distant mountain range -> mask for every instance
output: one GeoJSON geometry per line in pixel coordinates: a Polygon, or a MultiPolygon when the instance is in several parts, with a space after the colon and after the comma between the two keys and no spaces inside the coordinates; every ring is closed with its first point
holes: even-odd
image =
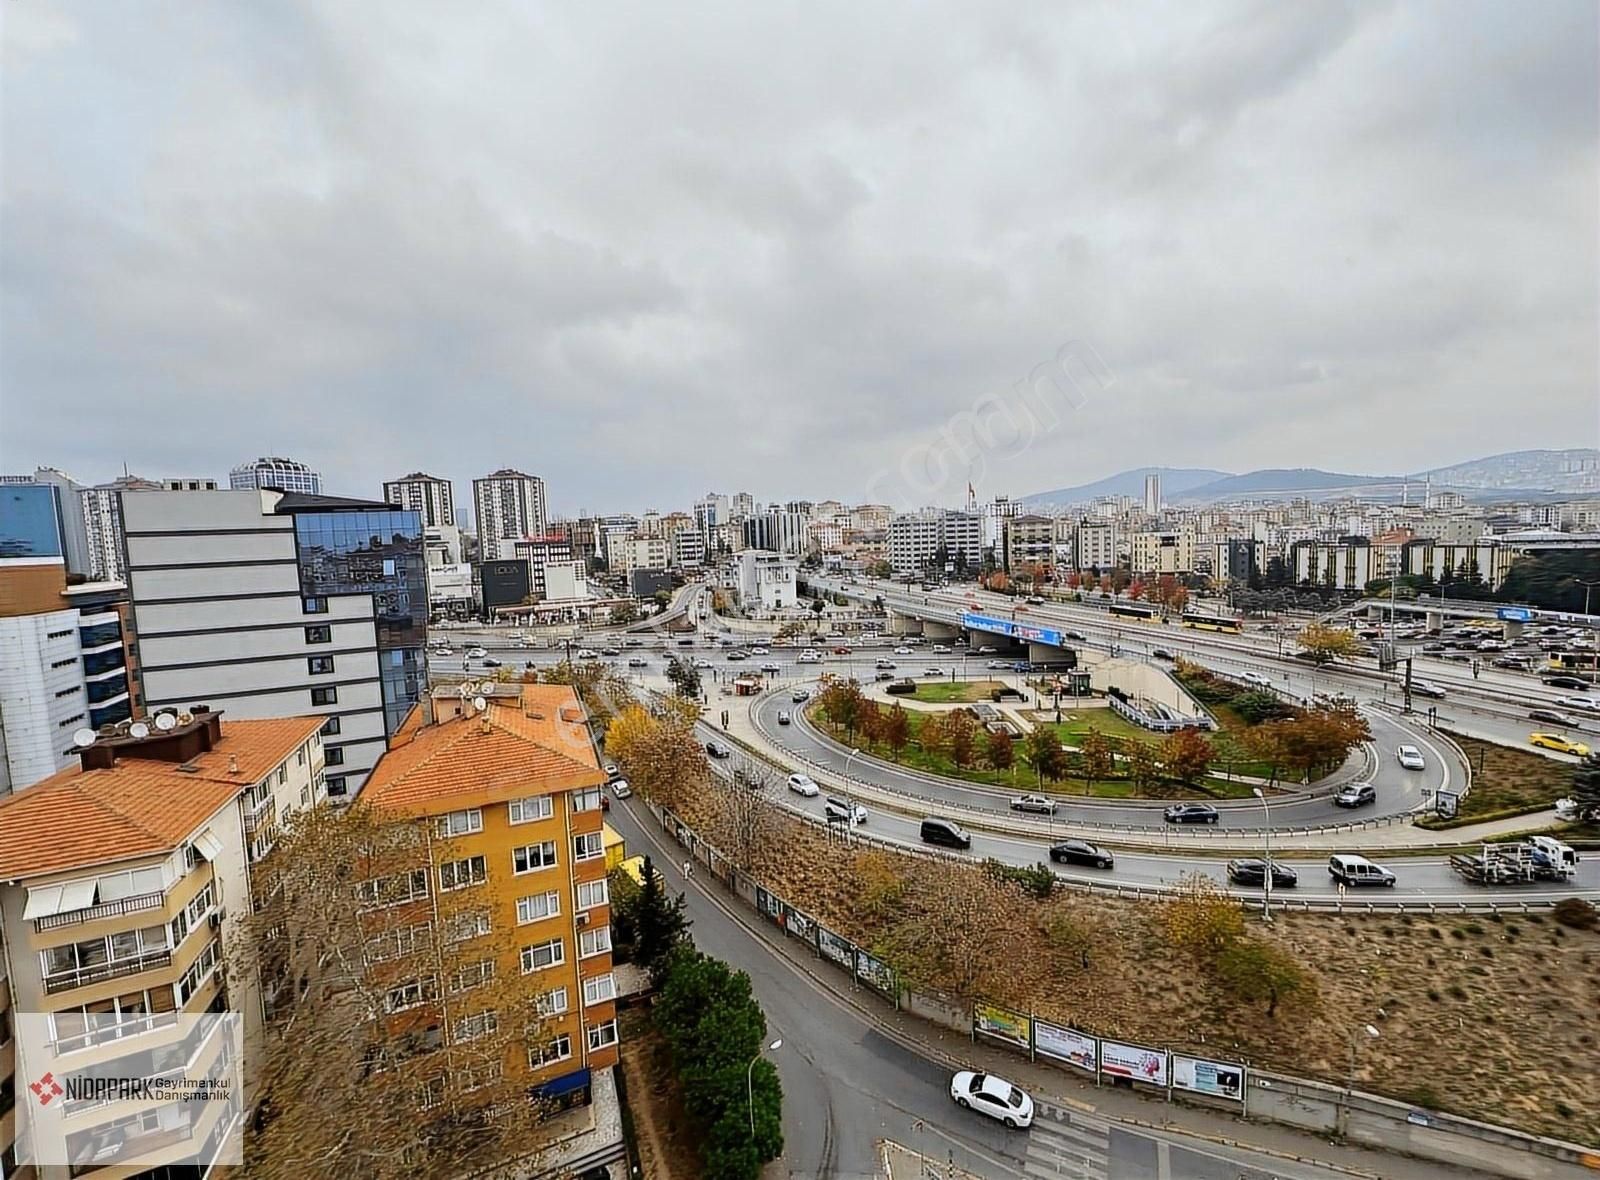
{"type": "Polygon", "coordinates": [[[1266,469],[1237,474],[1207,469],[1148,467],[1128,470],[1094,482],[1032,494],[1022,499],[1026,510],[1049,510],[1109,496],[1143,497],[1146,476],[1159,475],[1165,503],[1200,502],[1244,498],[1268,498],[1313,494],[1335,495],[1359,492],[1372,498],[1421,501],[1424,488],[1457,491],[1475,501],[1507,497],[1534,498],[1580,494],[1600,494],[1600,449],[1581,448],[1561,450],[1530,450],[1495,455],[1409,475],[1379,476],[1329,472],[1314,468],[1266,469]]]}

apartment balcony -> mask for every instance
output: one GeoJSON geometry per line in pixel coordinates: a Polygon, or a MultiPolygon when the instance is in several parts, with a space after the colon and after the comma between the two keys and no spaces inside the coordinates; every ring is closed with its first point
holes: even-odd
{"type": "Polygon", "coordinates": [[[116,900],[74,910],[44,916],[34,919],[34,930],[39,933],[108,918],[115,918],[146,911],[163,909],[169,892],[154,892],[116,900]]]}
{"type": "Polygon", "coordinates": [[[126,959],[116,960],[46,976],[43,981],[46,994],[54,994],[170,966],[172,962],[172,953],[169,948],[126,959]]]}

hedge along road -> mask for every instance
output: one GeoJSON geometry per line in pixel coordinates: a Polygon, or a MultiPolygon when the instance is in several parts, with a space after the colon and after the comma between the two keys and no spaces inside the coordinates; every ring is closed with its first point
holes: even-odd
{"type": "MultiPolygon", "coordinates": [[[[1376,768],[1370,779],[1377,786],[1377,804],[1359,809],[1341,808],[1331,801],[1331,787],[1315,795],[1293,794],[1271,804],[1272,827],[1278,829],[1336,825],[1407,814],[1426,803],[1437,790],[1459,790],[1466,773],[1452,747],[1382,713],[1368,709],[1365,713],[1374,733],[1376,768]],[[1409,772],[1399,765],[1393,752],[1399,744],[1414,744],[1423,750],[1427,769],[1409,772]]],[[[850,749],[812,726],[805,714],[782,689],[757,699],[750,709],[753,722],[769,741],[814,766],[842,774],[848,758],[850,775],[890,790],[924,799],[933,807],[945,804],[1009,814],[1008,802],[1014,794],[1035,792],[1036,784],[1026,765],[1017,766],[1017,791],[972,784],[900,766],[863,754],[852,755],[850,749]],[[777,714],[787,710],[794,721],[779,726],[777,714]]],[[[1122,801],[1111,803],[1056,794],[1059,822],[1163,828],[1163,801],[1122,801]]],[[[1254,800],[1218,801],[1218,828],[1256,831],[1266,826],[1264,809],[1254,800]]],[[[1332,781],[1350,781],[1363,775],[1340,773],[1332,781]]]]}

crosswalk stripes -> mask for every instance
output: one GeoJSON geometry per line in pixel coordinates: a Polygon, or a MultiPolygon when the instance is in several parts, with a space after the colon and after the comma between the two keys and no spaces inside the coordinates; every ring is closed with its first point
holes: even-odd
{"type": "Polygon", "coordinates": [[[1106,1180],[1109,1174],[1109,1126],[1105,1123],[1040,1102],[1029,1135],[1025,1168],[1026,1175],[1041,1180],[1106,1180]]]}

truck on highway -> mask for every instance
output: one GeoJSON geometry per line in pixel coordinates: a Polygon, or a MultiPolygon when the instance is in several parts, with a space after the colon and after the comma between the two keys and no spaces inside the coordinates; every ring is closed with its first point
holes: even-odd
{"type": "Polygon", "coordinates": [[[1450,866],[1472,884],[1503,885],[1544,881],[1565,881],[1574,877],[1579,858],[1577,852],[1567,844],[1548,836],[1535,836],[1523,841],[1483,844],[1479,853],[1454,855],[1450,859],[1450,866]]]}

